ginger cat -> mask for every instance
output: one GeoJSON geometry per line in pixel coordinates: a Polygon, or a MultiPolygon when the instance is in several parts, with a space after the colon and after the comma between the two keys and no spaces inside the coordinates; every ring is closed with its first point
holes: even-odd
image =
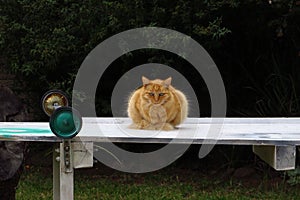
{"type": "Polygon", "coordinates": [[[172,130],[178,125],[187,117],[188,111],[188,103],[185,95],[180,91],[171,86],[171,77],[165,80],[155,79],[157,80],[150,80],[146,77],[142,77],[143,86],[138,89],[134,91],[129,99],[128,108],[128,116],[132,119],[133,123],[130,127],[138,129],[159,130],[172,130]]]}

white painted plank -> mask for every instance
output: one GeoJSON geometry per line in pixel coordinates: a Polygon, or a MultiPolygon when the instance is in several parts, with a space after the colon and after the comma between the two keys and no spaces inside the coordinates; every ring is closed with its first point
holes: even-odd
{"type": "MultiPolygon", "coordinates": [[[[261,143],[278,142],[282,141],[288,144],[293,144],[300,145],[300,118],[212,118],[190,118],[176,130],[170,131],[160,131],[138,130],[129,129],[128,127],[131,122],[129,118],[83,118],[83,126],[81,131],[75,139],[77,140],[106,142],[108,137],[112,142],[166,142],[172,139],[176,142],[181,143],[192,142],[201,143],[203,140],[209,143],[216,140],[220,143],[254,144],[261,143]],[[222,128],[220,132],[210,130],[222,128]]],[[[60,139],[53,135],[50,130],[47,122],[38,123],[28,122],[14,122],[6,123],[0,122],[0,140],[15,140],[16,138],[20,140],[39,141],[60,141],[60,139]]]]}

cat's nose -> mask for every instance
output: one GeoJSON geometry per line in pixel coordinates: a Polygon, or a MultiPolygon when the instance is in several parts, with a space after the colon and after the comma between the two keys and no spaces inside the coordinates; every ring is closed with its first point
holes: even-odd
{"type": "Polygon", "coordinates": [[[159,100],[155,100],[154,103],[155,104],[159,104],[159,100]]]}

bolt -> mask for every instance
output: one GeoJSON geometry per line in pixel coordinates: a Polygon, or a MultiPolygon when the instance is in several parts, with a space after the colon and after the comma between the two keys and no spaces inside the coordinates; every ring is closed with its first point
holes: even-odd
{"type": "Polygon", "coordinates": [[[70,149],[70,147],[69,146],[65,146],[65,151],[69,151],[70,149]]]}

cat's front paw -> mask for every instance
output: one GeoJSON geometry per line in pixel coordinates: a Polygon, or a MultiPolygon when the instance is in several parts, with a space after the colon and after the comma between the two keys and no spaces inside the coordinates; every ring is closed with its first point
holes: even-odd
{"type": "Polygon", "coordinates": [[[163,130],[169,131],[170,130],[174,130],[174,126],[172,126],[172,125],[168,123],[164,123],[162,129],[163,130]]]}
{"type": "Polygon", "coordinates": [[[145,120],[141,120],[141,121],[137,123],[133,123],[133,124],[129,126],[129,128],[138,129],[148,129],[150,127],[150,123],[145,120]]]}
{"type": "Polygon", "coordinates": [[[153,130],[162,130],[167,131],[176,129],[174,127],[174,126],[169,123],[161,123],[153,124],[145,120],[141,120],[141,121],[137,123],[134,123],[128,127],[131,128],[136,129],[153,130]]]}
{"type": "Polygon", "coordinates": [[[165,131],[174,130],[174,126],[169,123],[160,123],[158,124],[152,124],[153,128],[156,130],[164,130],[165,131]]]}

